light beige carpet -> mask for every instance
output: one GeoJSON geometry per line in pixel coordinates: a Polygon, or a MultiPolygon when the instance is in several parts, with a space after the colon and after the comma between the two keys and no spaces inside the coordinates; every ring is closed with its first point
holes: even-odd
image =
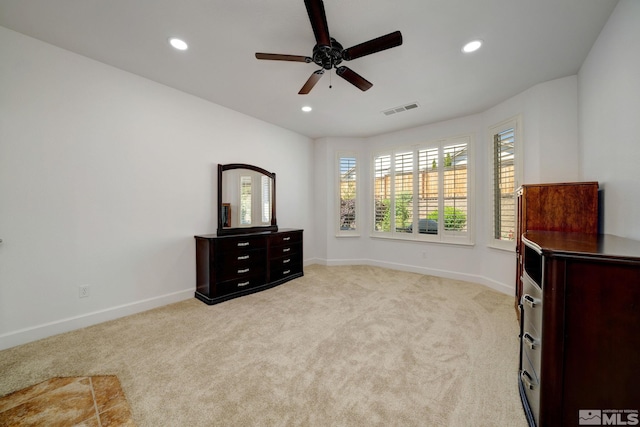
{"type": "Polygon", "coordinates": [[[194,299],[20,346],[0,352],[0,396],[56,376],[118,375],[138,426],[527,426],[517,390],[518,329],[511,298],[476,284],[365,266],[324,267],[315,265],[306,268],[304,277],[265,291],[211,306],[194,299]]]}

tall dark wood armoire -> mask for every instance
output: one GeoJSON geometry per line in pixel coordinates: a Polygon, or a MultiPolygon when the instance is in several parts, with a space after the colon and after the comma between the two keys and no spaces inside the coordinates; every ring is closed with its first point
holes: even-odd
{"type": "Polygon", "coordinates": [[[517,221],[516,244],[517,261],[515,303],[516,312],[519,316],[518,306],[522,295],[523,284],[522,279],[524,246],[522,240],[522,234],[528,231],[545,231],[574,232],[592,234],[598,234],[598,182],[577,182],[575,183],[563,183],[522,185],[517,191],[517,221]]]}

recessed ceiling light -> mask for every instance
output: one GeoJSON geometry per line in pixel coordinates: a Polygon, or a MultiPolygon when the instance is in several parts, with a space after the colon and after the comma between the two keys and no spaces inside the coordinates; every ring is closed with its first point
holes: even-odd
{"type": "Polygon", "coordinates": [[[189,48],[188,47],[187,43],[180,39],[176,38],[171,38],[170,37],[169,42],[173,48],[180,50],[186,50],[189,48]]]}
{"type": "Polygon", "coordinates": [[[470,53],[475,51],[479,49],[482,45],[482,40],[474,40],[464,45],[462,49],[462,51],[466,53],[470,53]]]}
{"type": "Polygon", "coordinates": [[[308,106],[304,106],[300,109],[304,112],[308,112],[312,111],[312,107],[308,106]]]}

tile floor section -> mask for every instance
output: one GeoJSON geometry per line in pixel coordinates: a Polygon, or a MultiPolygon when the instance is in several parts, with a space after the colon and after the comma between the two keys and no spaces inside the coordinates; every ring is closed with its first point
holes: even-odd
{"type": "Polygon", "coordinates": [[[93,376],[84,377],[53,378],[41,383],[15,392],[0,398],[0,426],[81,426],[85,427],[134,426],[129,405],[122,391],[119,380],[116,376],[93,376]]]}

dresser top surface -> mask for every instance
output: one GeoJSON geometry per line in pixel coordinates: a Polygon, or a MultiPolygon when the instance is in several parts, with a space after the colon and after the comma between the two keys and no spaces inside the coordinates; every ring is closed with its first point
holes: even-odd
{"type": "Polygon", "coordinates": [[[640,262],[640,241],[613,235],[605,234],[595,234],[568,232],[538,231],[529,231],[523,234],[523,239],[524,243],[536,249],[544,255],[549,256],[557,255],[560,256],[574,256],[606,258],[631,260],[640,262]]]}
{"type": "Polygon", "coordinates": [[[237,234],[225,235],[219,236],[215,233],[211,234],[196,235],[195,238],[203,238],[208,239],[217,238],[221,239],[226,238],[248,238],[254,236],[261,236],[274,235],[282,233],[295,232],[302,232],[302,229],[288,228],[281,228],[276,231],[268,231],[252,233],[242,234],[241,233],[237,234]]]}

